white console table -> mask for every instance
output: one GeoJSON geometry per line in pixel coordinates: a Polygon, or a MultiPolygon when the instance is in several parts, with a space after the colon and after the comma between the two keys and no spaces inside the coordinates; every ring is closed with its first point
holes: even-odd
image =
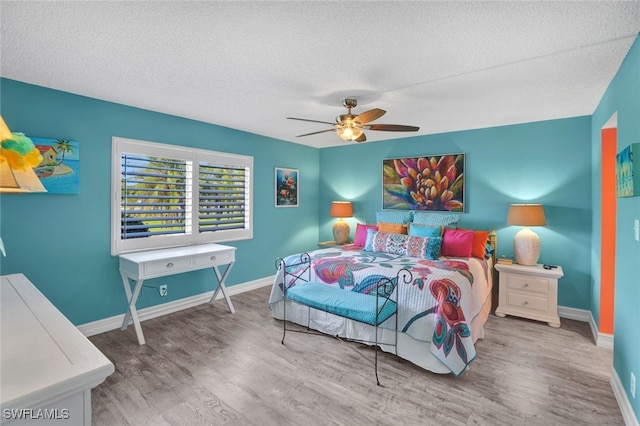
{"type": "Polygon", "coordinates": [[[1,370],[0,391],[1,423],[15,425],[58,424],[63,425],[91,425],[91,389],[101,383],[114,372],[114,365],[22,274],[1,276],[0,294],[1,346],[0,358],[1,370]]]}
{"type": "Polygon", "coordinates": [[[233,305],[225,290],[225,281],[235,261],[235,247],[226,246],[218,244],[203,244],[197,245],[149,251],[119,255],[119,267],[128,302],[128,309],[123,321],[121,329],[125,330],[132,321],[138,341],[141,346],[145,342],[136,308],[136,303],[140,294],[144,280],[203,269],[213,268],[219,283],[209,303],[213,303],[219,292],[222,292],[231,313],[235,312],[233,305]],[[227,264],[226,270],[221,274],[219,267],[227,264]],[[135,284],[132,291],[129,279],[133,280],[135,284]]]}

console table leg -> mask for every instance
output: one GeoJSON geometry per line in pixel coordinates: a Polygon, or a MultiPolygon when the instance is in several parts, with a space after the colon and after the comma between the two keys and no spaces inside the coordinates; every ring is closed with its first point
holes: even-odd
{"type": "Polygon", "coordinates": [[[144,280],[137,280],[133,293],[129,287],[129,279],[123,276],[123,278],[128,300],[128,309],[125,315],[121,329],[125,331],[128,326],[130,321],[132,319],[139,345],[145,344],[145,341],[140,322],[135,305],[141,291],[144,280]]]}
{"type": "MultiPolygon", "coordinates": [[[[129,304],[132,298],[132,294],[129,280],[127,276],[123,274],[121,274],[122,279],[127,301],[129,304]]],[[[125,330],[128,326],[129,322],[131,319],[131,314],[129,309],[127,309],[121,328],[121,330],[125,330]]]]}
{"type": "Polygon", "coordinates": [[[209,302],[212,303],[215,301],[218,294],[221,291],[231,313],[234,314],[235,310],[232,303],[230,298],[226,292],[226,287],[224,283],[233,265],[232,261],[227,267],[224,273],[225,274],[221,274],[218,266],[213,266],[214,271],[218,280],[218,286],[214,292],[212,297],[209,302]]]}

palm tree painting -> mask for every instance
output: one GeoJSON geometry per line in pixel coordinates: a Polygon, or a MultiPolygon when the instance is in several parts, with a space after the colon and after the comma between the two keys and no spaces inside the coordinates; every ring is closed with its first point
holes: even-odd
{"type": "Polygon", "coordinates": [[[34,169],[48,193],[56,194],[75,194],[79,193],[79,143],[75,141],[64,139],[52,139],[48,138],[30,137],[43,158],[42,162],[34,169]]]}
{"type": "Polygon", "coordinates": [[[389,159],[383,160],[383,209],[418,210],[464,212],[464,154],[448,154],[446,155],[431,155],[418,157],[389,159]]]}

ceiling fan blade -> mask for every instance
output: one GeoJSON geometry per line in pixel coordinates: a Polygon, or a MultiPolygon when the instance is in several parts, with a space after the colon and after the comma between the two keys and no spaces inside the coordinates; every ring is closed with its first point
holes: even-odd
{"type": "Polygon", "coordinates": [[[355,142],[362,142],[366,141],[366,137],[364,133],[362,133],[362,135],[356,139],[355,138],[355,142]]]}
{"type": "Polygon", "coordinates": [[[298,135],[295,137],[301,137],[318,134],[328,132],[332,132],[336,130],[334,129],[326,129],[328,130],[323,130],[310,133],[298,135]]]}
{"type": "Polygon", "coordinates": [[[328,124],[333,126],[335,123],[323,121],[314,120],[310,119],[297,118],[293,117],[285,117],[288,119],[296,120],[300,121],[311,122],[317,123],[328,124]]]}
{"type": "Polygon", "coordinates": [[[364,112],[356,116],[353,120],[363,124],[365,124],[375,120],[383,116],[387,112],[384,110],[376,108],[364,112]]]}
{"type": "Polygon", "coordinates": [[[365,127],[370,130],[384,131],[399,132],[410,132],[417,131],[421,128],[414,126],[401,125],[391,124],[372,124],[365,127]]]}

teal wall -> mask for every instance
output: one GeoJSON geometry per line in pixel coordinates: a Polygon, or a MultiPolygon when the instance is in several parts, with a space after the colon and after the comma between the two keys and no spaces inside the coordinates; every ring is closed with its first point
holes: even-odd
{"type": "MultiPolygon", "coordinates": [[[[633,219],[640,220],[640,197],[617,198],[616,239],[614,341],[614,367],[622,383],[633,408],[636,418],[640,417],[640,242],[634,240],[633,231],[633,219]],[[629,386],[632,371],[636,378],[636,398],[632,399],[629,386]]],[[[630,144],[640,142],[640,38],[637,38],[599,104],[592,117],[592,135],[594,223],[594,235],[592,264],[594,283],[592,298],[594,305],[599,303],[600,284],[599,280],[600,250],[600,221],[601,209],[597,202],[601,190],[599,170],[601,146],[601,129],[613,114],[617,112],[618,144],[618,153],[630,144]]]]}
{"type": "MultiPolygon", "coordinates": [[[[7,257],[0,259],[1,274],[23,273],[75,324],[82,324],[124,313],[126,300],[118,268],[118,260],[110,255],[110,237],[111,137],[116,136],[254,156],[254,239],[229,243],[237,248],[237,260],[227,282],[230,286],[274,275],[274,260],[277,255],[315,248],[317,243],[319,154],[317,149],[204,123],[129,107],[4,79],[0,82],[1,114],[12,131],[20,131],[31,136],[76,140],[80,145],[80,193],[76,195],[34,194],[4,194],[0,196],[0,233],[7,250],[7,257]],[[299,168],[301,181],[300,208],[274,208],[274,166],[299,168]]],[[[168,297],[161,299],[154,289],[143,289],[138,306],[145,307],[205,292],[212,289],[213,271],[199,271],[148,281],[150,285],[169,284],[168,297]]]]}
{"type": "Polygon", "coordinates": [[[329,203],[335,199],[351,199],[354,203],[354,218],[350,221],[353,239],[356,222],[375,222],[375,212],[382,209],[382,160],[386,158],[454,153],[465,153],[465,212],[461,216],[461,226],[477,229],[496,229],[498,233],[498,255],[513,256],[512,242],[515,234],[521,227],[507,226],[506,221],[509,203],[538,202],[544,204],[547,226],[533,228],[541,240],[541,254],[539,262],[562,265],[565,275],[560,281],[559,305],[582,309],[591,309],[590,243],[591,235],[591,158],[590,154],[591,126],[590,116],[565,119],[417,137],[373,143],[355,144],[321,150],[320,203],[320,239],[331,239],[332,220],[328,215],[329,203]]]}

